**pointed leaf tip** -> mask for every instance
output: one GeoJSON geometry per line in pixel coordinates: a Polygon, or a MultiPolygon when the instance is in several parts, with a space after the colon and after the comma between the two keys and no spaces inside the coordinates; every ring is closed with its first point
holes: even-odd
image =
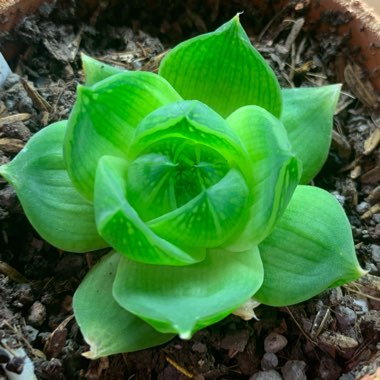
{"type": "Polygon", "coordinates": [[[238,15],[213,32],[204,34],[184,42],[175,47],[161,62],[159,74],[168,80],[184,99],[196,99],[208,105],[221,115],[225,117],[244,105],[258,105],[266,109],[278,118],[281,113],[282,101],[280,87],[272,69],[256,49],[252,46],[248,37],[240,23],[238,15]]]}
{"type": "Polygon", "coordinates": [[[73,306],[77,322],[87,343],[90,345],[90,350],[82,354],[86,358],[93,359],[118,353],[131,352],[143,349],[164,343],[171,339],[174,335],[162,334],[156,331],[149,325],[120,306],[114,299],[112,295],[112,288],[118,264],[121,256],[114,252],[103,257],[90,271],[80,285],[74,295],[73,302],[73,306]]]}
{"type": "Polygon", "coordinates": [[[219,249],[209,251],[204,261],[195,264],[182,267],[172,267],[142,264],[128,259],[121,259],[117,272],[113,290],[113,294],[118,303],[128,310],[145,320],[160,332],[179,333],[183,338],[188,339],[197,331],[222,319],[232,312],[254,294],[262,284],[263,269],[258,248],[254,247],[246,252],[234,253],[219,249]]]}
{"type": "Polygon", "coordinates": [[[301,183],[306,184],[317,174],[323,165],[327,157],[331,141],[333,122],[333,118],[339,97],[341,85],[339,84],[325,86],[285,89],[282,90],[284,105],[281,119],[287,131],[292,147],[296,154],[303,164],[303,171],[301,179],[301,183]]]}
{"type": "Polygon", "coordinates": [[[108,78],[108,77],[119,73],[126,70],[120,68],[109,65],[103,62],[97,60],[83,53],[81,55],[82,64],[85,78],[85,83],[87,86],[91,86],[104,79],[108,78]]]}
{"type": "Polygon", "coordinates": [[[363,273],[356,256],[350,224],[342,208],[336,199],[329,193],[324,190],[310,186],[298,186],[284,214],[275,227],[272,233],[259,245],[264,267],[264,281],[262,286],[255,296],[258,301],[271,306],[286,306],[304,301],[320,293],[330,287],[341,285],[359,278],[363,273]]]}
{"type": "Polygon", "coordinates": [[[64,250],[75,252],[85,252],[106,247],[107,245],[97,232],[95,224],[95,217],[92,205],[80,195],[72,183],[67,173],[64,162],[62,149],[64,136],[66,129],[66,120],[50,125],[41,130],[32,137],[21,152],[8,164],[0,168],[1,174],[13,185],[20,200],[26,215],[38,233],[52,245],[64,250]]]}

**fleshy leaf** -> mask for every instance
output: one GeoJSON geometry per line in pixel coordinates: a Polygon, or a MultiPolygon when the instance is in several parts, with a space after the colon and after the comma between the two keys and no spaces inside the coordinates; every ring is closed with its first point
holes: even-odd
{"type": "Polygon", "coordinates": [[[166,333],[178,333],[183,338],[187,339],[198,330],[222,319],[241,305],[255,293],[262,283],[263,271],[261,260],[257,247],[253,247],[250,251],[236,253],[220,250],[209,250],[205,260],[197,264],[181,267],[154,266],[139,263],[126,259],[121,259],[117,272],[114,284],[113,293],[116,300],[123,307],[145,320],[159,331],[166,333]]]}
{"type": "Polygon", "coordinates": [[[26,214],[31,223],[41,236],[51,244],[63,250],[77,252],[85,252],[105,247],[107,245],[97,232],[95,224],[95,217],[92,205],[80,195],[71,182],[66,170],[62,150],[66,121],[62,121],[51,125],[43,129],[32,137],[22,151],[8,164],[0,167],[0,172],[14,187],[26,214]]]}
{"type": "Polygon", "coordinates": [[[245,105],[258,105],[266,109],[278,118],[281,113],[281,91],[277,80],[272,70],[263,58],[251,44],[249,39],[241,25],[238,14],[230,21],[220,27],[216,31],[193,38],[178,45],[164,58],[160,66],[159,74],[168,80],[184,99],[197,99],[211,107],[222,116],[226,117],[237,109],[245,105]]]}
{"type": "Polygon", "coordinates": [[[124,70],[120,68],[104,63],[82,53],[81,57],[85,78],[85,84],[88,86],[94,85],[96,83],[113,75],[123,72],[124,70]]]}
{"type": "Polygon", "coordinates": [[[277,224],[272,233],[259,245],[264,267],[264,283],[254,297],[263,304],[278,306],[291,305],[308,299],[331,287],[355,280],[365,273],[360,267],[356,257],[352,236],[350,224],[339,202],[329,193],[319,188],[308,186],[298,186],[284,214],[277,224]]]}
{"type": "Polygon", "coordinates": [[[249,188],[251,173],[247,154],[237,135],[233,132],[225,120],[207,106],[197,101],[183,101],[162,107],[150,114],[139,124],[128,154],[131,160],[128,175],[128,199],[144,220],[150,220],[161,216],[165,213],[176,210],[199,195],[206,189],[218,183],[226,174],[231,167],[238,167],[244,175],[243,181],[246,180],[249,188]]]}
{"type": "Polygon", "coordinates": [[[234,112],[227,120],[246,148],[250,157],[250,168],[252,172],[253,182],[251,190],[253,202],[249,210],[250,214],[248,222],[240,235],[234,237],[227,248],[236,251],[244,250],[253,244],[257,244],[261,241],[270,233],[279,217],[284,211],[298,183],[301,171],[300,165],[291,150],[285,129],[281,122],[264,109],[256,106],[245,106],[234,112]]]}
{"type": "Polygon", "coordinates": [[[90,201],[93,197],[93,186],[97,164],[101,156],[108,155],[124,157],[126,153],[136,126],[148,114],[159,107],[166,104],[181,100],[180,96],[176,92],[165,80],[157,75],[146,72],[130,72],[126,71],[112,76],[101,81],[90,87],[78,86],[78,98],[69,119],[67,132],[64,147],[64,154],[69,174],[78,191],[90,201]]]}
{"type": "Polygon", "coordinates": [[[283,101],[283,111],[281,119],[287,131],[293,149],[297,156],[303,162],[303,171],[301,179],[301,183],[306,184],[319,172],[327,157],[331,141],[333,122],[333,117],[339,97],[341,85],[330,85],[314,88],[304,88],[282,89],[283,101]]]}
{"type": "Polygon", "coordinates": [[[128,156],[133,157],[137,155],[142,151],[152,151],[151,145],[156,150],[164,149],[168,151],[170,147],[175,155],[177,149],[180,153],[182,148],[180,144],[176,141],[176,145],[171,144],[171,140],[178,139],[185,139],[195,144],[207,146],[224,157],[230,164],[237,163],[242,172],[246,171],[247,161],[246,163],[247,155],[237,135],[230,127],[226,121],[206,105],[196,100],[194,101],[183,101],[171,104],[160,108],[143,119],[136,130],[136,133],[130,147],[128,156]],[[161,141],[165,143],[161,146],[157,145],[161,141]]]}
{"type": "Polygon", "coordinates": [[[82,355],[90,359],[95,359],[101,357],[119,353],[131,352],[147,348],[167,342],[174,336],[172,335],[159,333],[148,324],[123,308],[115,301],[112,295],[112,289],[117,267],[121,257],[118,253],[110,253],[92,268],[80,285],[74,295],[73,302],[73,306],[76,320],[86,341],[90,346],[90,350],[82,355]]]}
{"type": "Polygon", "coordinates": [[[126,180],[128,164],[125,160],[116,157],[104,156],[100,160],[96,174],[94,204],[97,228],[100,234],[109,244],[112,247],[124,255],[136,261],[153,264],[170,265],[185,265],[194,263],[203,259],[205,255],[205,249],[194,249],[190,252],[187,252],[156,235],[146,224],[127,200],[127,191],[126,180]]]}
{"type": "Polygon", "coordinates": [[[155,233],[162,237],[182,246],[205,247],[211,248],[220,246],[224,242],[238,229],[241,228],[242,222],[245,221],[244,215],[245,207],[247,203],[249,191],[246,183],[240,172],[235,169],[231,169],[222,180],[207,189],[203,190],[200,194],[184,205],[171,212],[149,222],[148,225],[155,233]]]}

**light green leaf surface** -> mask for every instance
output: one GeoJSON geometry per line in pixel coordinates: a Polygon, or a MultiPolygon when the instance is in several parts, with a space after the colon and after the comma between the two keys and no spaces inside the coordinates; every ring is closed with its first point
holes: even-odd
{"type": "Polygon", "coordinates": [[[91,86],[98,82],[111,76],[120,73],[124,71],[123,69],[104,63],[82,53],[81,57],[85,78],[85,83],[87,86],[91,86]]]}
{"type": "MultiPolygon", "coordinates": [[[[160,217],[164,214],[176,210],[203,193],[212,186],[217,185],[232,167],[238,167],[244,176],[237,172],[240,183],[246,181],[249,187],[251,174],[249,166],[248,156],[238,137],[221,117],[207,106],[197,101],[183,101],[162,107],[150,114],[139,124],[128,155],[131,161],[128,171],[128,199],[139,214],[146,221],[160,217]]],[[[244,182],[241,189],[244,199],[246,186],[244,182]]]]}
{"type": "Polygon", "coordinates": [[[236,253],[220,250],[210,250],[205,260],[197,264],[181,267],[158,266],[142,264],[126,259],[121,259],[116,276],[113,291],[116,301],[125,308],[148,322],[159,331],[177,333],[183,338],[187,339],[198,330],[222,319],[250,298],[258,289],[262,283],[263,269],[257,246],[248,251],[236,253]]]}
{"type": "Polygon", "coordinates": [[[203,190],[200,194],[184,205],[171,212],[149,222],[148,225],[156,234],[174,243],[182,246],[203,247],[211,248],[220,246],[224,242],[233,234],[242,227],[242,222],[246,221],[245,214],[249,191],[243,177],[240,172],[235,169],[231,169],[222,180],[207,189],[203,190]]]}
{"type": "Polygon", "coordinates": [[[252,173],[253,181],[251,191],[253,201],[249,211],[249,220],[241,234],[230,242],[227,248],[236,251],[245,250],[250,246],[259,243],[270,233],[279,217],[284,211],[297,185],[301,172],[300,164],[292,152],[285,129],[281,122],[264,109],[256,106],[244,106],[228,117],[227,121],[245,146],[250,158],[250,169],[252,173]]]}
{"type": "Polygon", "coordinates": [[[243,172],[247,171],[247,155],[237,135],[220,115],[206,105],[198,101],[181,101],[160,108],[143,119],[136,130],[134,138],[131,144],[128,156],[132,158],[136,156],[141,152],[162,150],[176,157],[181,154],[185,145],[180,143],[177,139],[184,139],[197,145],[190,148],[194,151],[198,151],[200,146],[206,146],[222,156],[231,165],[236,163],[243,172]]]}
{"type": "Polygon", "coordinates": [[[263,58],[251,44],[249,38],[240,24],[239,17],[235,16],[232,20],[222,26],[214,32],[201,35],[177,45],[163,60],[160,66],[159,74],[168,80],[184,99],[197,99],[211,107],[222,116],[226,117],[238,108],[250,104],[258,105],[266,109],[278,118],[281,113],[281,94],[278,82],[272,70],[263,58]]]}
{"type": "Polygon", "coordinates": [[[85,252],[105,247],[107,245],[96,231],[94,211],[92,205],[80,195],[71,182],[66,170],[62,150],[64,136],[66,128],[66,120],[51,125],[43,129],[32,137],[24,148],[11,163],[0,167],[0,172],[14,187],[26,214],[31,223],[41,236],[51,244],[63,250],[77,252],[85,252]]]}
{"type": "Polygon", "coordinates": [[[105,156],[100,159],[96,175],[94,203],[97,227],[100,234],[114,249],[133,260],[146,263],[165,265],[185,265],[200,261],[205,257],[205,249],[194,249],[190,252],[185,251],[156,235],[146,224],[127,200],[127,193],[126,180],[128,164],[125,160],[118,158],[109,156],[105,156]]]}
{"type": "Polygon", "coordinates": [[[94,267],[90,271],[80,285],[74,295],[73,302],[73,306],[76,320],[80,328],[85,340],[90,346],[90,351],[83,354],[86,358],[95,359],[101,357],[119,353],[131,352],[143,349],[164,343],[171,339],[173,335],[160,333],[153,329],[150,325],[124,309],[115,301],[112,295],[112,289],[117,267],[121,257],[118,253],[111,253],[106,256],[94,267]]]}
{"type": "Polygon", "coordinates": [[[360,267],[356,257],[352,236],[350,224],[339,202],[329,193],[319,188],[308,186],[298,186],[283,216],[278,223],[270,236],[259,245],[264,267],[264,283],[254,297],[261,303],[274,306],[281,306],[294,304],[308,299],[327,289],[357,279],[365,273],[360,267]]]}
{"type": "Polygon", "coordinates": [[[297,156],[303,162],[303,171],[301,179],[301,183],[306,184],[317,174],[323,165],[327,157],[331,141],[333,122],[333,117],[339,97],[341,85],[330,85],[314,88],[304,88],[282,89],[283,103],[283,111],[281,119],[287,131],[293,149],[297,156]]]}
{"type": "Polygon", "coordinates": [[[181,100],[180,96],[176,92],[164,79],[154,74],[146,72],[130,72],[126,71],[103,80],[91,87],[78,86],[78,97],[68,122],[68,127],[64,147],[64,154],[69,174],[78,191],[90,201],[93,197],[93,186],[97,164],[100,158],[105,155],[111,155],[121,157],[125,156],[136,126],[149,113],[163,105],[181,100]]]}

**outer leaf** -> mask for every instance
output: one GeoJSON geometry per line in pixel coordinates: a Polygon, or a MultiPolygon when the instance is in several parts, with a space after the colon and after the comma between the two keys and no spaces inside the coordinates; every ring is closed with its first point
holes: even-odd
{"type": "Polygon", "coordinates": [[[259,291],[255,294],[255,298],[262,303],[275,306],[280,306],[294,304],[310,298],[320,293],[329,287],[333,287],[356,279],[365,273],[360,267],[356,257],[350,225],[344,212],[337,200],[330,194],[322,189],[306,186],[298,186],[284,214],[269,237],[260,244],[260,251],[264,266],[264,282],[259,291]]]}
{"type": "Polygon", "coordinates": [[[81,56],[82,63],[85,76],[85,83],[87,86],[91,86],[98,82],[111,76],[120,73],[124,71],[123,69],[106,64],[82,53],[81,56]]]}
{"type": "Polygon", "coordinates": [[[53,245],[64,250],[76,252],[84,252],[105,247],[107,245],[96,231],[94,211],[92,205],[79,194],[69,179],[64,163],[62,150],[66,121],[62,121],[51,125],[43,129],[32,137],[24,148],[12,162],[0,168],[0,172],[14,187],[28,218],[34,227],[43,238],[53,245]]]}
{"type": "Polygon", "coordinates": [[[118,253],[110,253],[101,260],[96,266],[92,268],[80,285],[74,295],[73,302],[74,311],[77,322],[86,341],[90,346],[90,350],[83,355],[88,358],[93,359],[118,353],[130,352],[140,350],[167,342],[174,336],[172,335],[159,333],[146,323],[120,306],[114,299],[112,295],[112,289],[117,267],[121,257],[118,253]]]}
{"type": "Polygon", "coordinates": [[[184,99],[197,99],[208,105],[224,117],[227,116],[241,106],[253,104],[258,105],[266,109],[278,118],[281,113],[281,94],[279,85],[273,71],[258,52],[251,44],[248,37],[239,22],[240,17],[236,16],[213,33],[204,34],[184,42],[175,47],[163,60],[160,67],[159,73],[169,81],[184,99]]]}
{"type": "Polygon", "coordinates": [[[314,88],[306,88],[284,89],[282,91],[284,105],[281,119],[287,130],[290,142],[294,151],[303,164],[303,171],[301,179],[301,183],[307,183],[319,172],[327,157],[331,141],[333,122],[333,118],[340,92],[341,85],[330,85],[314,88]]]}
{"type": "Polygon", "coordinates": [[[154,266],[138,263],[124,258],[120,263],[117,272],[113,290],[114,297],[119,304],[148,322],[159,331],[179,333],[182,338],[188,339],[196,331],[220,320],[233,311],[255,293],[262,283],[263,270],[258,249],[254,247],[248,251],[236,253],[220,250],[209,251],[205,260],[200,263],[183,267],[154,266]]]}
{"type": "Polygon", "coordinates": [[[97,227],[100,234],[110,245],[121,253],[134,260],[146,263],[168,265],[184,265],[191,264],[203,259],[205,255],[205,249],[198,249],[188,253],[156,235],[145,223],[130,204],[127,199],[126,177],[127,173],[127,161],[118,158],[109,156],[103,156],[99,163],[96,176],[94,204],[95,210],[97,227]]]}
{"type": "Polygon", "coordinates": [[[80,193],[90,200],[93,198],[93,188],[96,168],[99,160],[103,155],[111,155],[124,157],[137,124],[149,113],[161,106],[181,99],[171,86],[162,78],[154,74],[146,72],[130,72],[126,71],[103,80],[91,87],[78,86],[78,97],[76,103],[69,119],[64,148],[65,159],[70,177],[80,193]]]}
{"type": "Polygon", "coordinates": [[[264,109],[256,106],[247,106],[241,108],[232,114],[227,121],[239,136],[250,156],[250,168],[252,172],[253,182],[251,190],[253,202],[249,210],[250,214],[249,220],[242,233],[230,242],[229,249],[236,251],[247,249],[250,245],[259,243],[270,233],[279,217],[284,211],[298,183],[301,171],[299,162],[292,153],[285,129],[280,121],[264,109]]]}

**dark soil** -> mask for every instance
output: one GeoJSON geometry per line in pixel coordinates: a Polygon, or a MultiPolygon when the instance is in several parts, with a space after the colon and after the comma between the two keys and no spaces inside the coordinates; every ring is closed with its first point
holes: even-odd
{"type": "Polygon", "coordinates": [[[308,302],[285,308],[259,307],[256,312],[259,320],[243,321],[233,315],[211,327],[199,332],[189,341],[174,340],[163,346],[139,352],[89,361],[80,354],[88,349],[72,316],[72,295],[83,277],[101,253],[78,255],[61,252],[43,241],[30,226],[11,187],[1,180],[0,199],[0,339],[3,348],[22,347],[33,362],[39,379],[232,379],[297,379],[350,380],[373,374],[380,365],[380,223],[380,120],[376,102],[369,104],[357,87],[370,88],[365,75],[351,60],[352,56],[347,47],[347,38],[311,33],[301,28],[307,1],[299,1],[279,12],[275,12],[268,1],[266,11],[252,7],[248,1],[172,1],[162,2],[146,1],[145,5],[107,0],[99,2],[63,0],[50,5],[45,5],[13,31],[0,35],[0,50],[11,52],[16,44],[19,52],[9,58],[14,74],[8,78],[0,95],[0,162],[7,162],[22,148],[31,135],[51,122],[67,117],[75,98],[75,86],[82,80],[79,53],[85,52],[104,61],[135,70],[156,70],[166,48],[183,39],[214,28],[228,20],[238,11],[245,10],[242,21],[247,27],[254,44],[272,64],[283,86],[320,85],[339,82],[345,83],[335,118],[334,136],[328,161],[314,183],[332,192],[343,205],[351,222],[359,259],[363,267],[369,270],[369,275],[358,281],[324,293],[308,302]]]}

